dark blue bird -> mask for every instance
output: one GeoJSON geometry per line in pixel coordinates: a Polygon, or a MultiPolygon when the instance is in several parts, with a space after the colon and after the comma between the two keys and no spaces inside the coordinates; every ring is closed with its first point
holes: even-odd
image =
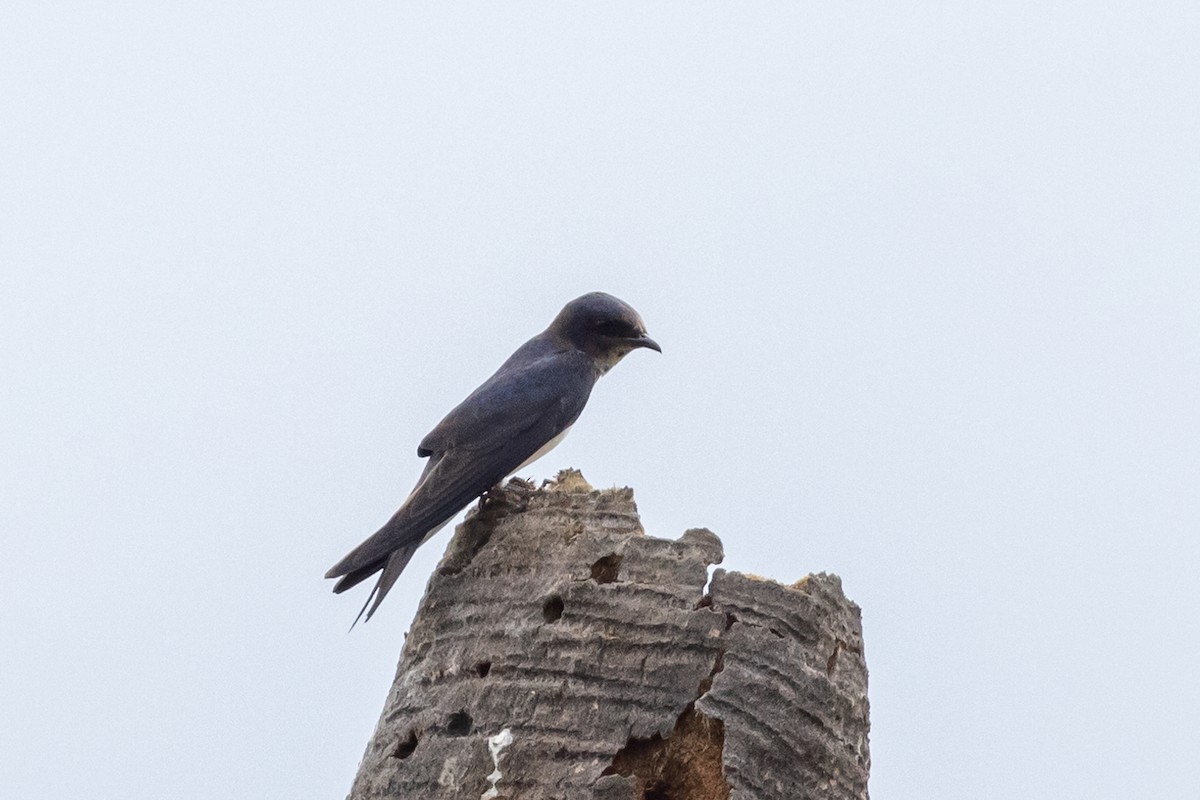
{"type": "Polygon", "coordinates": [[[549,451],[563,438],[582,411],[597,379],[635,348],[662,349],[647,335],[642,319],[632,307],[611,295],[594,291],[568,303],[545,331],[526,342],[484,383],[454,409],[418,444],[417,455],[429,459],[414,489],[388,522],[329,570],[325,578],[339,578],[333,589],[338,594],[379,573],[379,577],[360,614],[370,619],[418,547],[430,538],[465,506],[510,475],[549,451]]]}

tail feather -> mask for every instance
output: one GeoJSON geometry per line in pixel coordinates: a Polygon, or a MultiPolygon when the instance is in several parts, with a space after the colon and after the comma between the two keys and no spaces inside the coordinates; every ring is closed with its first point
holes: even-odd
{"type": "Polygon", "coordinates": [[[383,568],[376,583],[350,629],[352,630],[365,613],[365,621],[369,621],[404,569],[421,542],[417,542],[397,549],[383,562],[378,562],[350,573],[343,577],[335,586],[334,592],[344,591],[383,568]]]}
{"type": "Polygon", "coordinates": [[[386,558],[384,558],[341,576],[333,588],[334,594],[339,594],[355,586],[383,569],[386,565],[386,558]]]}

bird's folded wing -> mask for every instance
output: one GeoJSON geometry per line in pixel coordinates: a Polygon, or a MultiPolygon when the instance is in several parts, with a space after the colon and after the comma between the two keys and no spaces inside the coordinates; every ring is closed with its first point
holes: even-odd
{"type": "Polygon", "coordinates": [[[461,404],[426,438],[440,444],[441,440],[433,435],[443,429],[450,432],[445,438],[450,445],[445,449],[435,450],[417,486],[391,519],[377,532],[353,550],[325,575],[331,579],[380,561],[396,549],[419,541],[432,529],[444,523],[467,504],[506,477],[575,420],[586,401],[590,386],[565,388],[550,381],[527,381],[488,383],[473,395],[475,402],[461,404]],[[456,414],[463,424],[455,430],[456,414]]]}
{"type": "Polygon", "coordinates": [[[418,453],[424,455],[465,447],[480,450],[503,446],[513,433],[530,427],[536,421],[548,417],[558,429],[546,431],[550,439],[576,419],[586,403],[596,377],[590,359],[582,353],[546,352],[536,353],[537,339],[527,344],[496,373],[451,411],[421,442],[418,453]],[[516,358],[524,352],[525,359],[516,358]]]}

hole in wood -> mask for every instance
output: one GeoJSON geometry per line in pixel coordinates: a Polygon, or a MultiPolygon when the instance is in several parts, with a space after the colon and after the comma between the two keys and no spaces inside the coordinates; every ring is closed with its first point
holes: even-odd
{"type": "Polygon", "coordinates": [[[399,742],[395,748],[392,755],[397,758],[402,759],[407,759],[416,749],[418,742],[418,738],[415,730],[410,730],[407,737],[399,742]]]}
{"type": "Polygon", "coordinates": [[[562,616],[564,609],[564,603],[562,597],[556,594],[548,597],[543,606],[543,614],[544,620],[548,623],[553,623],[558,621],[562,616]]]}
{"type": "Polygon", "coordinates": [[[491,667],[492,665],[490,661],[481,661],[476,664],[474,669],[479,678],[486,678],[490,672],[491,667]]]}
{"type": "Polygon", "coordinates": [[[631,739],[615,756],[611,765],[601,772],[606,775],[616,774],[635,777],[642,786],[640,800],[729,800],[730,788],[723,775],[724,724],[719,720],[711,719],[689,706],[678,720],[673,731],[665,738],[657,734],[645,739],[631,739]]]}
{"type": "Polygon", "coordinates": [[[624,556],[614,553],[598,559],[591,567],[591,579],[600,584],[612,583],[618,580],[619,568],[624,556]]]}
{"type": "Polygon", "coordinates": [[[465,736],[470,734],[473,728],[473,721],[470,715],[466,711],[461,711],[451,715],[448,721],[446,730],[448,735],[455,736],[465,736]]]}

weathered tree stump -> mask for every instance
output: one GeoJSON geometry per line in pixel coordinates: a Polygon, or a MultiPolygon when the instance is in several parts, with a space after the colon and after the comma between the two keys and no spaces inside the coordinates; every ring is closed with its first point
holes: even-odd
{"type": "Polygon", "coordinates": [[[708,530],[692,529],[673,542],[644,535],[630,489],[594,490],[569,469],[545,490],[517,481],[494,493],[460,525],[426,592],[405,645],[395,680],[353,785],[351,800],[390,798],[513,800],[668,800],[866,798],[869,765],[867,680],[858,607],[844,597],[837,576],[814,574],[791,586],[717,569],[706,594],[707,566],[722,561],[722,543],[708,530]]]}

